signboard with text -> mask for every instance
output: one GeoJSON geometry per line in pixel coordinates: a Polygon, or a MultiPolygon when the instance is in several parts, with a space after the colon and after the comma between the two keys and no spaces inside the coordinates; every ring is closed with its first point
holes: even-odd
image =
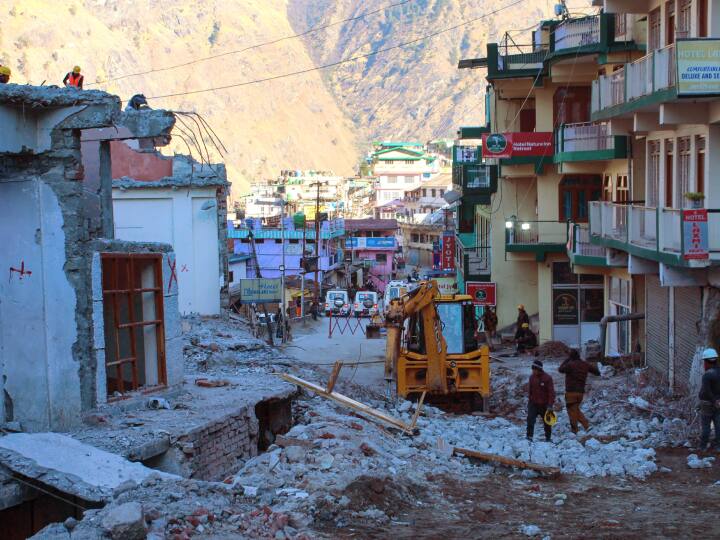
{"type": "Polygon", "coordinates": [[[553,132],[517,132],[513,133],[495,133],[483,136],[482,158],[496,158],[507,159],[517,157],[552,157],[554,153],[553,132]]]}
{"type": "Polygon", "coordinates": [[[553,325],[577,325],[579,321],[578,306],[578,289],[553,289],[553,325]]]}
{"type": "Polygon", "coordinates": [[[396,241],[395,237],[351,237],[346,239],[346,249],[395,249],[396,245],[396,241]]]}
{"type": "Polygon", "coordinates": [[[457,284],[457,278],[454,276],[449,276],[447,277],[439,277],[431,278],[437,282],[439,291],[442,296],[450,296],[458,293],[457,284]]]}
{"type": "Polygon", "coordinates": [[[466,282],[466,293],[473,298],[473,304],[477,306],[496,306],[496,283],[492,282],[466,282]]]}
{"type": "Polygon", "coordinates": [[[681,39],[675,44],[677,61],[677,92],[679,96],[705,95],[712,94],[720,94],[720,39],[693,39],[687,40],[681,39]]]}
{"type": "Polygon", "coordinates": [[[683,210],[683,258],[686,260],[709,259],[708,227],[708,213],[706,209],[694,209],[692,210],[683,210]]]}
{"type": "Polygon", "coordinates": [[[444,232],[442,239],[441,266],[441,270],[451,270],[455,269],[455,255],[456,241],[454,232],[444,232]]]}
{"type": "Polygon", "coordinates": [[[480,156],[481,156],[480,147],[474,146],[455,146],[454,148],[455,156],[454,154],[455,160],[454,158],[455,163],[465,163],[476,164],[481,161],[480,156]]]}
{"type": "Polygon", "coordinates": [[[281,279],[277,278],[249,278],[240,280],[240,304],[265,303],[279,303],[281,300],[281,279]]]}

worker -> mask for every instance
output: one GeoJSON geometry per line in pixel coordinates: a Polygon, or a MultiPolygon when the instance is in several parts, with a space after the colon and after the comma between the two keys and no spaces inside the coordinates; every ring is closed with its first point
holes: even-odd
{"type": "Polygon", "coordinates": [[[131,98],[126,106],[125,110],[126,112],[135,110],[150,109],[146,97],[142,94],[134,94],[131,98]]]}
{"type": "Polygon", "coordinates": [[[592,364],[583,360],[576,349],[571,349],[567,359],[563,361],[559,368],[559,372],[565,374],[565,397],[566,407],[570,422],[571,430],[574,434],[578,432],[578,421],[582,426],[586,432],[589,428],[589,422],[582,412],[580,406],[583,400],[588,372],[599,377],[600,373],[595,363],[592,364]]]}
{"type": "Polygon", "coordinates": [[[295,303],[295,314],[296,318],[301,318],[302,316],[302,301],[301,297],[297,297],[295,303]]]}
{"type": "Polygon", "coordinates": [[[701,433],[700,448],[704,450],[708,446],[711,428],[711,423],[714,424],[715,436],[714,444],[717,449],[720,449],[720,366],[718,366],[718,352],[713,348],[706,348],[702,354],[704,369],[699,396],[700,404],[701,428],[701,433]]]}
{"type": "Polygon", "coordinates": [[[318,306],[318,302],[315,300],[313,300],[310,307],[310,313],[312,317],[313,321],[317,321],[318,317],[319,308],[318,306]]]}
{"type": "Polygon", "coordinates": [[[6,84],[9,82],[11,74],[11,70],[10,68],[6,66],[0,65],[0,84],[6,84]]]}
{"type": "Polygon", "coordinates": [[[492,344],[495,337],[497,328],[498,320],[497,315],[493,307],[489,306],[484,309],[482,317],[485,335],[487,343],[492,351],[492,344]]]}
{"type": "Polygon", "coordinates": [[[522,323],[520,331],[516,336],[516,352],[520,353],[527,352],[537,347],[537,338],[533,331],[529,328],[529,323],[522,323]]]}
{"type": "Polygon", "coordinates": [[[532,374],[529,381],[529,394],[527,424],[527,439],[532,442],[534,435],[534,430],[537,417],[540,416],[543,421],[545,438],[547,442],[551,442],[552,427],[544,420],[546,412],[553,407],[556,399],[552,377],[544,371],[542,361],[536,359],[532,365],[532,374]]]}
{"type": "Polygon", "coordinates": [[[84,77],[81,73],[81,68],[78,66],[74,66],[72,71],[67,73],[63,80],[63,84],[67,87],[75,87],[79,89],[83,88],[84,77]]]}
{"type": "Polygon", "coordinates": [[[518,315],[516,323],[516,333],[515,338],[517,339],[523,327],[522,325],[527,323],[529,327],[530,320],[529,316],[525,310],[523,303],[518,306],[518,315]]]}

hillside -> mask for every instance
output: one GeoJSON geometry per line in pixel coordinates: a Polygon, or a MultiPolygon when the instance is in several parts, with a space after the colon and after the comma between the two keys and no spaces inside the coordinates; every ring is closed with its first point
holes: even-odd
{"type": "MultiPolygon", "coordinates": [[[[140,91],[149,97],[232,84],[309,68],[420,36],[496,8],[495,3],[454,0],[416,0],[380,13],[291,40],[174,69],[160,69],[291,35],[315,25],[343,19],[390,4],[389,0],[159,0],[150,3],[133,0],[11,0],[0,7],[0,62],[13,68],[13,83],[58,84],[73,65],[81,64],[88,88],[101,88],[127,98],[140,91]],[[124,76],[150,70],[154,72],[138,76],[124,76]],[[123,77],[101,85],[90,83],[123,77]]],[[[204,93],[150,100],[151,107],[199,112],[211,124],[228,149],[226,158],[235,196],[246,192],[249,181],[291,167],[331,170],[341,174],[350,174],[369,141],[377,137],[424,139],[452,135],[458,125],[483,121],[483,71],[460,72],[455,68],[459,58],[483,54],[486,40],[499,38],[506,29],[528,27],[551,8],[549,0],[531,0],[532,7],[513,8],[479,22],[410,47],[349,64],[264,83],[204,93]]],[[[173,150],[188,152],[178,133],[173,150]]]]}

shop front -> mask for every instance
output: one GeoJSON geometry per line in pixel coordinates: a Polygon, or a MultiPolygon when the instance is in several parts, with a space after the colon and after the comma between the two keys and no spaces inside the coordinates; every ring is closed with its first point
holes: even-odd
{"type": "Polygon", "coordinates": [[[569,262],[554,262],[552,269],[553,284],[552,294],[553,340],[560,341],[572,347],[578,347],[591,340],[598,340],[600,336],[600,324],[604,311],[604,279],[602,275],[579,274],[573,273],[569,262]]]}

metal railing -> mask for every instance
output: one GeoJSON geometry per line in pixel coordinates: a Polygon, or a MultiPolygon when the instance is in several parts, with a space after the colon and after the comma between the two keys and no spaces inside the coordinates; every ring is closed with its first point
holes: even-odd
{"type": "Polygon", "coordinates": [[[572,227],[573,235],[572,253],[576,255],[598,257],[605,257],[605,248],[591,243],[591,236],[590,225],[587,223],[574,223],[572,227]]]}
{"type": "Polygon", "coordinates": [[[563,125],[558,133],[559,140],[557,142],[556,146],[559,152],[593,151],[613,149],[614,147],[615,137],[609,134],[608,124],[577,123],[563,125]]]}
{"type": "Polygon", "coordinates": [[[537,50],[531,45],[514,45],[511,47],[505,46],[505,54],[498,54],[498,71],[515,70],[523,70],[543,67],[543,63],[549,52],[545,49],[541,49],[537,50]],[[518,52],[511,53],[511,49],[517,49],[518,52]]]}
{"type": "Polygon", "coordinates": [[[653,63],[653,55],[647,55],[627,65],[628,77],[627,100],[633,100],[648,94],[652,91],[653,63]]]}
{"type": "Polygon", "coordinates": [[[629,206],[629,221],[630,225],[629,242],[634,245],[640,247],[657,249],[657,234],[658,214],[657,209],[653,207],[639,206],[629,206]]]}
{"type": "Polygon", "coordinates": [[[670,208],[662,208],[659,212],[659,249],[664,252],[681,253],[682,249],[682,242],[679,232],[682,228],[682,210],[670,208]]]}
{"type": "Polygon", "coordinates": [[[508,221],[506,225],[506,246],[522,246],[546,244],[566,244],[568,239],[567,232],[567,225],[565,222],[551,221],[526,221],[518,220],[516,221],[508,221]]]}
{"type": "Polygon", "coordinates": [[[601,42],[600,23],[600,15],[593,16],[575,19],[568,19],[558,24],[555,30],[555,51],[597,44],[601,42]]]}

